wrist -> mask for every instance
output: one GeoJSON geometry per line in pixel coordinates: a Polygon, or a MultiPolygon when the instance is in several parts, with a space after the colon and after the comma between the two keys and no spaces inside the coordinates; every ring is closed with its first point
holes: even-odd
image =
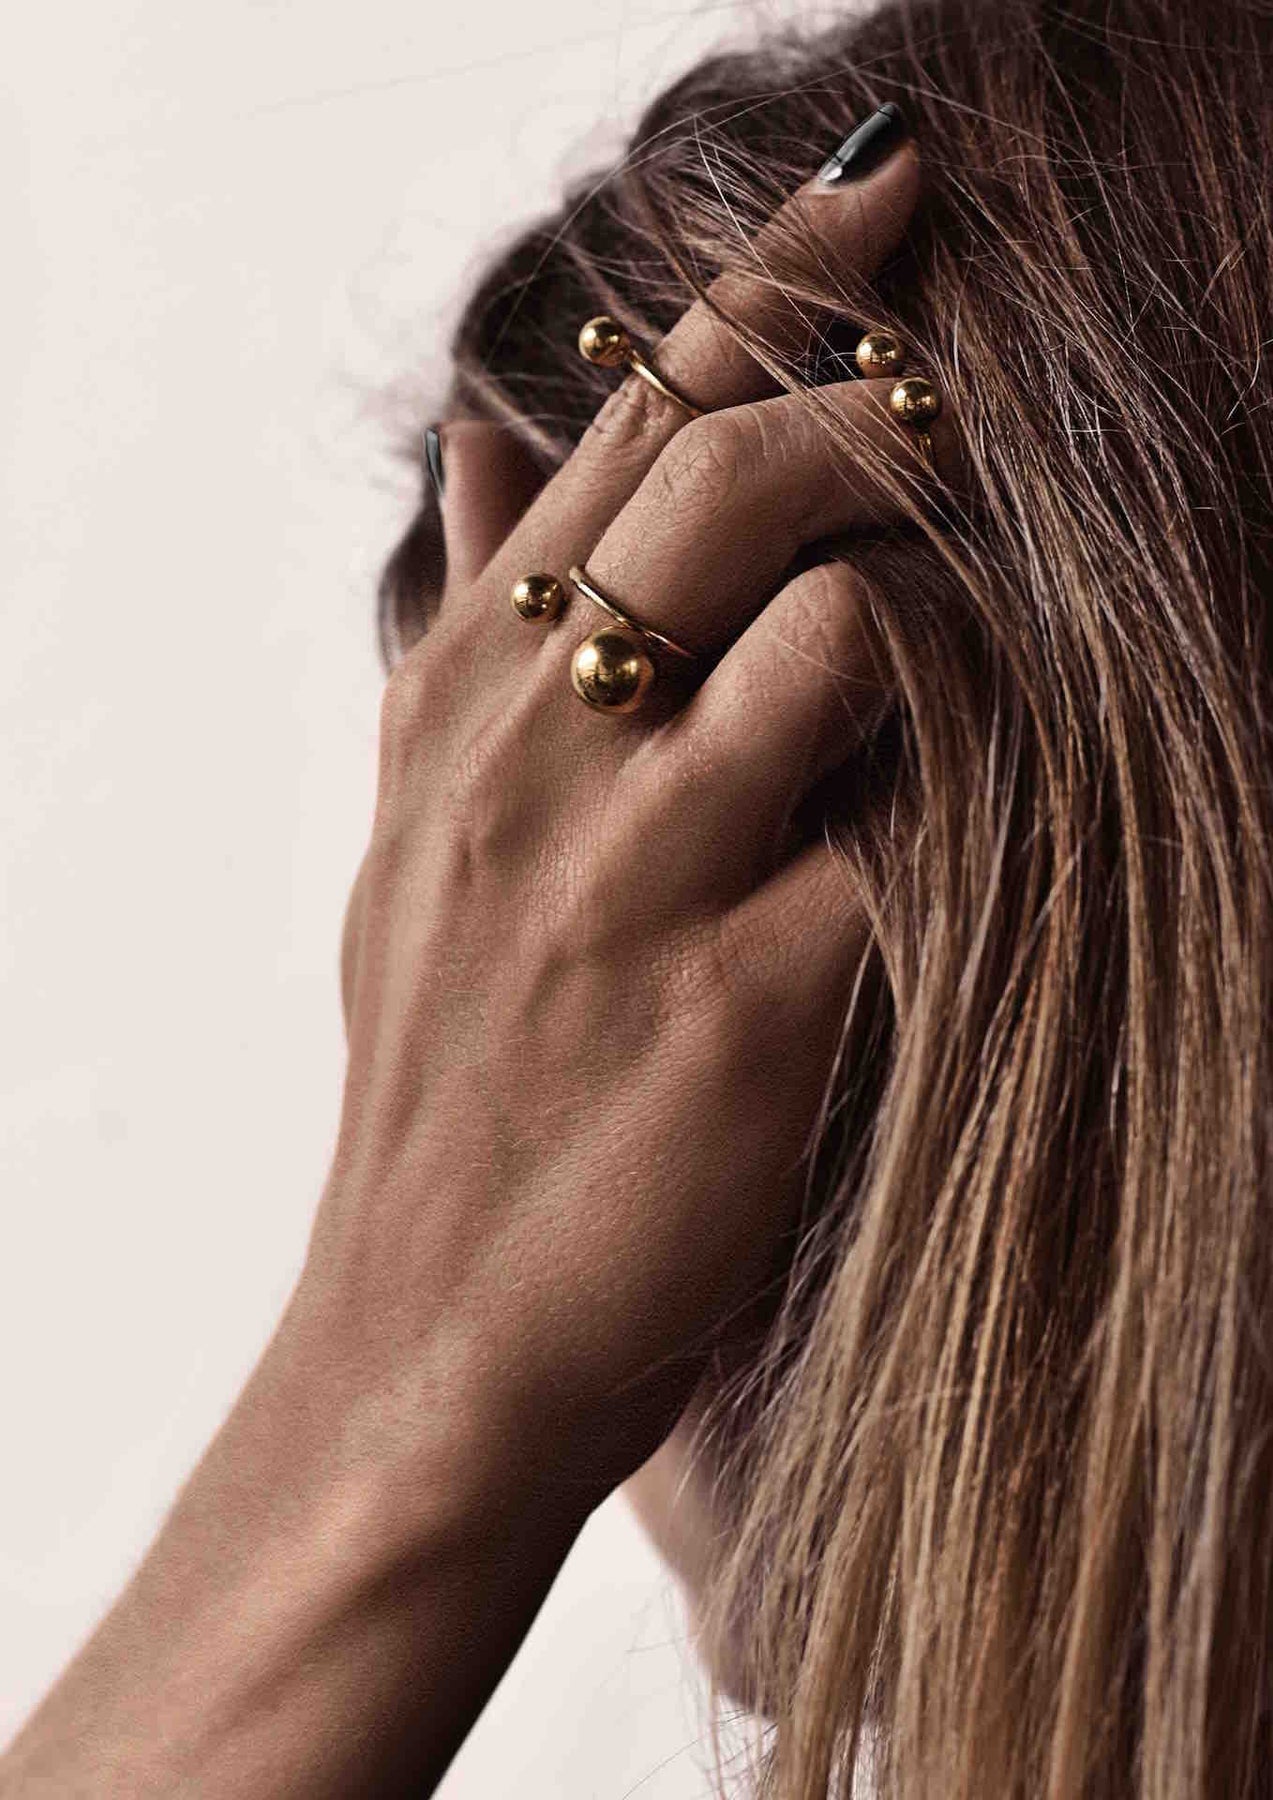
{"type": "Polygon", "coordinates": [[[332,1336],[321,1350],[312,1333],[319,1318],[293,1306],[123,1598],[17,1741],[0,1771],[0,1791],[111,1796],[197,1791],[208,1800],[256,1800],[298,1792],[322,1796],[429,1791],[484,1704],[543,1598],[588,1511],[538,1476],[525,1483],[486,1440],[493,1420],[462,1402],[470,1381],[443,1358],[389,1394],[331,1366],[332,1336]],[[421,1429],[410,1443],[402,1426],[412,1388],[431,1372],[434,1392],[417,1406],[421,1429]]]}
{"type": "Polygon", "coordinates": [[[419,1543],[446,1544],[466,1556],[552,1528],[554,1536],[569,1542],[615,1483],[591,1463],[584,1433],[559,1403],[540,1403],[511,1367],[507,1350],[459,1307],[433,1307],[410,1332],[368,1324],[369,1307],[346,1307],[330,1285],[303,1278],[239,1406],[244,1426],[264,1447],[287,1445],[287,1462],[309,1470],[308,1479],[368,1562],[367,1579],[375,1581],[395,1559],[409,1565],[419,1543]]]}

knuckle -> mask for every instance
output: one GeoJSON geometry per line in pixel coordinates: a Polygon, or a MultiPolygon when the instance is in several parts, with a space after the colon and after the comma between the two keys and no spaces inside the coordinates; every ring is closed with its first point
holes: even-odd
{"type": "Polygon", "coordinates": [[[700,920],[685,932],[678,948],[672,980],[679,1017],[693,1019],[722,1045],[735,1044],[740,1053],[745,1053],[764,1014],[767,996],[762,993],[751,928],[743,923],[737,910],[727,909],[700,920]]]}
{"type": "Polygon", "coordinates": [[[517,773],[525,764],[524,717],[516,705],[497,711],[478,728],[469,732],[451,749],[439,778],[433,802],[444,842],[454,865],[472,871],[479,865],[504,867],[525,825],[525,785],[517,773]]]}
{"type": "Polygon", "coordinates": [[[629,375],[608,397],[588,425],[578,448],[586,458],[597,452],[611,458],[615,453],[647,445],[652,440],[662,441],[666,434],[666,402],[643,380],[629,375]]]}
{"type": "Polygon", "coordinates": [[[711,971],[712,991],[704,993],[703,1018],[715,1039],[738,1067],[754,1064],[783,1010],[781,991],[769,976],[768,963],[751,924],[743,922],[737,909],[721,914],[711,940],[712,952],[707,967],[711,971]]]}
{"type": "Polygon", "coordinates": [[[677,509],[713,514],[730,501],[736,487],[756,464],[758,431],[743,408],[688,421],[664,449],[651,472],[658,502],[677,509]]]}
{"type": "Polygon", "coordinates": [[[421,709],[421,684],[417,664],[405,658],[391,670],[385,682],[381,698],[379,720],[379,737],[383,764],[396,765],[402,760],[415,737],[421,709]]]}
{"type": "Polygon", "coordinates": [[[863,583],[862,578],[846,563],[839,561],[827,561],[814,564],[800,572],[792,581],[792,589],[807,609],[815,609],[825,614],[846,612],[858,608],[863,583]]]}
{"type": "Polygon", "coordinates": [[[472,637],[439,628],[392,667],[382,689],[379,720],[380,761],[382,781],[418,762],[421,755],[431,755],[439,728],[451,722],[467,689],[472,637]]]}
{"type": "Polygon", "coordinates": [[[856,676],[883,675],[882,648],[868,584],[860,574],[845,563],[818,564],[802,572],[791,584],[783,611],[783,636],[795,653],[821,662],[825,667],[856,676]]]}
{"type": "Polygon", "coordinates": [[[792,584],[789,611],[791,626],[805,647],[819,647],[834,652],[851,643],[861,615],[862,603],[860,584],[844,564],[828,563],[816,565],[802,572],[792,584]]]}

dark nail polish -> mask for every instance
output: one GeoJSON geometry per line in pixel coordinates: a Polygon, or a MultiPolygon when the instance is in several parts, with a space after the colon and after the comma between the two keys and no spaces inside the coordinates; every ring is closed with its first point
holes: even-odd
{"type": "Polygon", "coordinates": [[[897,148],[907,135],[900,109],[890,101],[882,106],[859,125],[826,161],[818,173],[818,181],[829,186],[856,181],[878,166],[897,148]]]}
{"type": "Polygon", "coordinates": [[[442,445],[438,430],[432,424],[424,431],[424,445],[427,471],[440,500],[444,491],[444,475],[442,457],[442,445]]]}

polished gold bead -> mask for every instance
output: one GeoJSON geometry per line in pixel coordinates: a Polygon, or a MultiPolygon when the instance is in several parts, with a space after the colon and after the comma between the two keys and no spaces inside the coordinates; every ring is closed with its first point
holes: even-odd
{"type": "Polygon", "coordinates": [[[858,367],[863,376],[882,378],[901,376],[906,362],[906,350],[900,339],[892,331],[877,329],[866,333],[859,342],[855,354],[858,367]]]}
{"type": "Polygon", "coordinates": [[[941,410],[941,397],[935,385],[925,377],[911,376],[903,379],[894,386],[889,397],[890,412],[899,422],[920,431],[925,430],[930,423],[937,418],[941,410]]]}
{"type": "Polygon", "coordinates": [[[654,663],[637,634],[612,626],[607,626],[593,634],[578,647],[572,660],[571,677],[574,690],[590,707],[613,713],[633,712],[641,705],[655,677],[654,663]]]}
{"type": "Polygon", "coordinates": [[[631,339],[625,329],[613,318],[603,315],[588,320],[579,331],[578,348],[583,358],[596,366],[613,368],[623,365],[631,349],[631,339]]]}
{"type": "Polygon", "coordinates": [[[560,581],[552,574],[537,573],[527,575],[518,580],[511,591],[511,605],[519,618],[530,623],[549,622],[557,616],[565,602],[565,591],[560,581]]]}

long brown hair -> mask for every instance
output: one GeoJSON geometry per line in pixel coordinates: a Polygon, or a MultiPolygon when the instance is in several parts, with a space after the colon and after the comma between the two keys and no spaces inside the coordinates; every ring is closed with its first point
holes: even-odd
{"type": "MultiPolygon", "coordinates": [[[[609,382],[570,354],[570,326],[604,309],[654,338],[717,269],[747,260],[747,234],[871,106],[898,101],[920,144],[927,187],[905,250],[867,296],[836,274],[791,296],[823,321],[813,360],[782,370],[794,390],[838,374],[863,322],[894,325],[940,382],[965,440],[972,499],[957,517],[839,548],[875,571],[900,694],[890,750],[918,826],[885,812],[856,827],[854,770],[825,798],[856,890],[876,921],[860,1058],[830,1088],[808,1215],[773,1329],[718,1417],[747,1422],[720,1486],[732,1523],[714,1579],[713,1621],[745,1621],[746,1681],[771,1727],[755,1777],[763,1793],[800,1800],[848,1791],[867,1760],[880,1800],[1191,1800],[1273,1794],[1273,1324],[1269,1053],[1273,870],[1268,641],[1273,477],[1273,13],[1259,0],[926,0],[703,64],[651,108],[622,163],[503,253],[467,306],[454,343],[456,409],[508,420],[549,470],[576,441],[609,382]]],[[[427,500],[384,579],[386,623],[400,625],[437,569],[437,523],[427,500]]]]}

